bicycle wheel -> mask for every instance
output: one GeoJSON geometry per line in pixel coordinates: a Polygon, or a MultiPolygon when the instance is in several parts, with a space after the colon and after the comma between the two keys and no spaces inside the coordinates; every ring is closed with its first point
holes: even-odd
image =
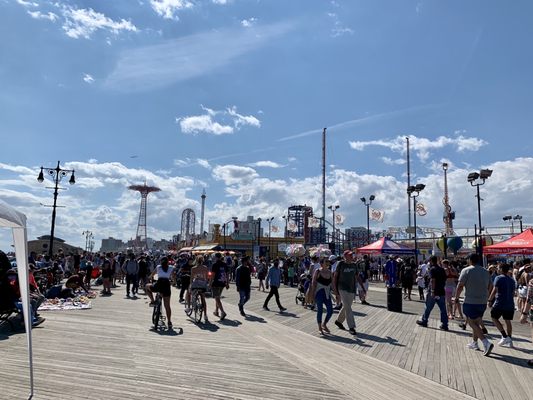
{"type": "Polygon", "coordinates": [[[202,302],[201,301],[201,297],[199,293],[195,293],[193,297],[194,318],[194,319],[196,323],[200,323],[201,321],[203,310],[202,302]]]}
{"type": "Polygon", "coordinates": [[[152,322],[155,330],[159,328],[161,316],[161,300],[157,299],[153,308],[152,322]]]}

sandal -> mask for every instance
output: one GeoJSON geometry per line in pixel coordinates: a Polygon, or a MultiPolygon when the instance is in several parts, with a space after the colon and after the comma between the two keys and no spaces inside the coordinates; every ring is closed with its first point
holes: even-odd
{"type": "Polygon", "coordinates": [[[322,328],[326,333],[330,333],[330,332],[329,328],[325,325],[323,325],[322,328]]]}

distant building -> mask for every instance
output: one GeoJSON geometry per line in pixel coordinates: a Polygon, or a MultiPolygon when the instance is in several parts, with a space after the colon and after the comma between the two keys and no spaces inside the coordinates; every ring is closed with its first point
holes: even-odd
{"type": "Polygon", "coordinates": [[[102,239],[101,248],[100,247],[100,252],[115,252],[123,250],[126,247],[124,242],[122,240],[113,238],[114,237],[110,237],[106,239],[102,239]]]}
{"type": "Polygon", "coordinates": [[[366,227],[351,227],[345,229],[345,240],[348,244],[348,248],[361,247],[367,245],[367,237],[368,231],[366,227]]]}
{"type": "MultiPolygon", "coordinates": [[[[44,235],[37,238],[37,240],[32,240],[28,241],[28,252],[35,252],[38,254],[48,253],[48,250],[50,242],[50,235],[44,235]]],[[[79,247],[66,243],[65,240],[55,237],[54,238],[54,253],[58,253],[61,248],[65,254],[78,252],[80,254],[84,251],[79,247]]]]}

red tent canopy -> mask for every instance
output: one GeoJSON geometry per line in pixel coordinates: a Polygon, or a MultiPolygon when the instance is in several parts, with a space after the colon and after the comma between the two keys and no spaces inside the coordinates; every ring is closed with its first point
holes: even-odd
{"type": "Polygon", "coordinates": [[[484,247],[482,252],[485,254],[500,254],[523,255],[529,255],[533,254],[533,229],[530,228],[517,235],[499,243],[484,247]]]}
{"type": "Polygon", "coordinates": [[[395,242],[387,238],[383,237],[377,241],[366,246],[357,249],[357,253],[364,254],[385,254],[408,255],[412,255],[415,253],[414,249],[404,245],[395,242]]]}

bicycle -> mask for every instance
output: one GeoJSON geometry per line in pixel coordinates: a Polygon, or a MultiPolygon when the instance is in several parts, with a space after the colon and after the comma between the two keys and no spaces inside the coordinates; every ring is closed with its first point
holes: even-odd
{"type": "Polygon", "coordinates": [[[158,291],[155,298],[152,317],[153,329],[156,331],[165,327],[165,318],[162,314],[161,310],[162,304],[162,297],[161,295],[158,291]]]}
{"type": "Polygon", "coordinates": [[[194,313],[193,319],[197,324],[201,322],[202,314],[206,316],[202,301],[202,297],[199,289],[192,289],[190,296],[190,301],[185,311],[190,318],[194,313]]]}

